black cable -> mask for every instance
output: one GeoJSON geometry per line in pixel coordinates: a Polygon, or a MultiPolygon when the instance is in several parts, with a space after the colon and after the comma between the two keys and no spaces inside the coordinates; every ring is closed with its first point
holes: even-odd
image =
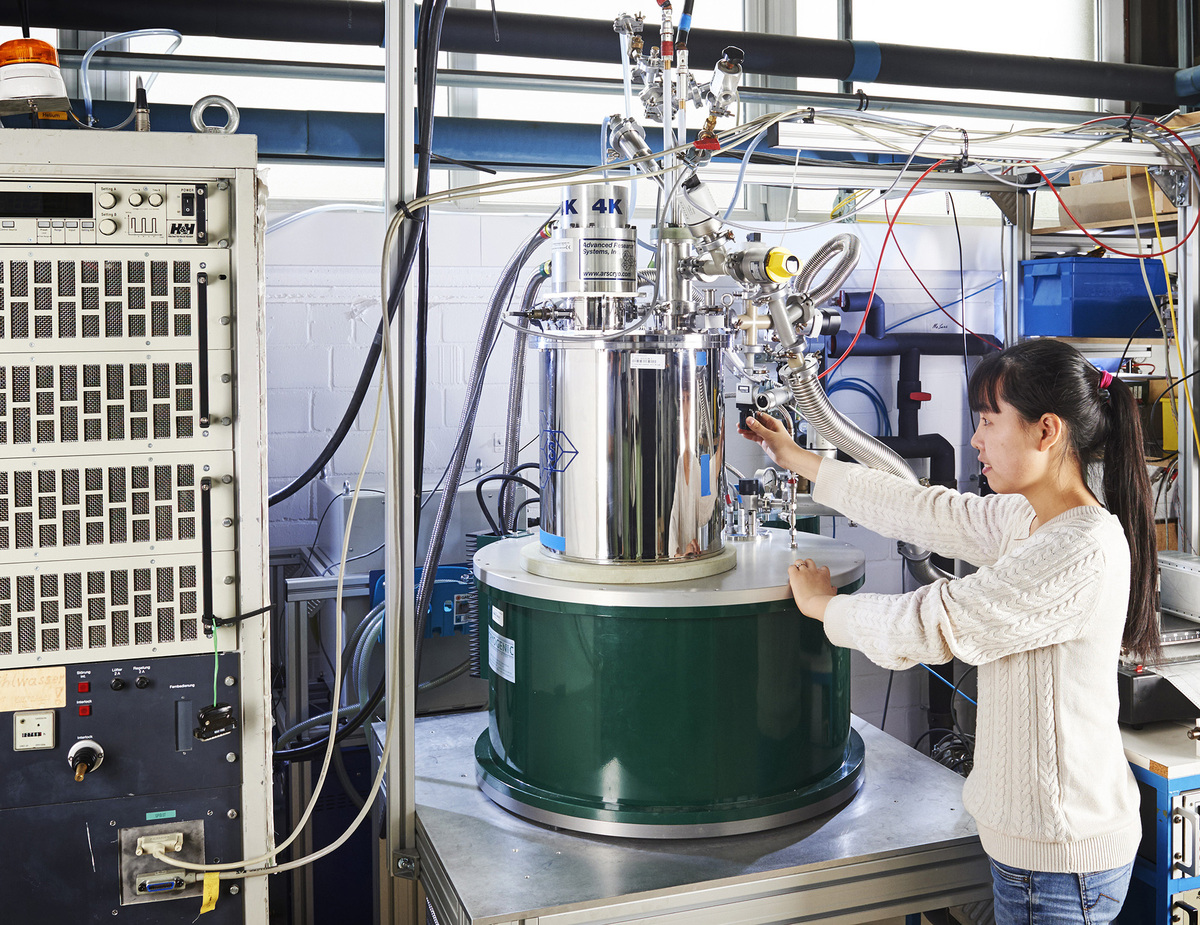
{"type": "MultiPolygon", "coordinates": [[[[382,349],[383,325],[381,321],[343,418],[322,451],[305,472],[282,489],[268,496],[268,505],[272,506],[290,497],[314,479],[337,451],[352,427],[372,380],[382,349]]],[[[432,67],[429,62],[428,43],[420,43],[418,47],[418,130],[428,137],[419,136],[418,143],[422,148],[418,161],[417,191],[428,190],[428,179],[433,113],[432,86],[429,82],[431,73],[436,77],[436,47],[432,54],[432,67]],[[431,91],[426,100],[421,97],[420,88],[428,85],[431,91]]],[[[387,311],[389,322],[395,318],[398,305],[413,267],[425,247],[426,213],[422,208],[416,214],[388,302],[387,311]]],[[[418,304],[416,356],[415,421],[418,436],[424,433],[426,335],[428,324],[427,316],[422,318],[418,304]]],[[[418,24],[418,38],[434,34],[428,21],[422,26],[428,6],[430,17],[437,17],[436,34],[440,37],[441,17],[444,13],[445,0],[434,0],[421,6],[421,19],[418,24]]],[[[418,438],[415,449],[415,472],[423,471],[423,440],[418,438]]],[[[419,486],[415,517],[419,524],[419,486]]],[[[422,273],[422,286],[428,278],[428,273],[422,273]]]]}
{"type": "MultiPolygon", "coordinates": [[[[438,53],[447,0],[425,0],[419,12],[417,58],[418,160],[415,187],[417,199],[429,193],[438,53]]],[[[419,542],[421,513],[422,474],[424,467],[428,382],[427,356],[430,309],[429,291],[430,263],[428,232],[422,239],[418,257],[419,275],[416,305],[416,333],[414,375],[414,471],[417,475],[413,487],[413,543],[419,542]]]]}
{"type": "MultiPolygon", "coordinates": [[[[422,508],[428,504],[441,486],[448,474],[450,467],[448,463],[447,466],[443,471],[441,476],[433,488],[428,491],[427,496],[421,503],[422,508]]],[[[503,465],[503,460],[471,478],[460,482],[460,486],[468,484],[493,472],[503,465]]],[[[526,449],[539,439],[540,434],[536,434],[520,448],[520,452],[526,449]]]]}
{"type": "Polygon", "coordinates": [[[272,610],[273,605],[269,604],[265,606],[249,612],[226,618],[221,618],[211,615],[205,615],[202,619],[202,623],[206,626],[214,625],[220,627],[234,625],[245,620],[268,612],[272,610]]]}
{"type": "MultiPolygon", "coordinates": [[[[305,471],[286,486],[268,496],[268,505],[273,506],[292,496],[318,476],[336,452],[353,426],[371,383],[382,351],[383,324],[381,320],[369,349],[357,382],[344,415],[323,449],[305,471]]],[[[424,221],[420,217],[411,230],[401,261],[396,282],[389,297],[387,308],[389,322],[395,318],[397,308],[414,264],[419,241],[424,235],[424,221]]]]}
{"type": "Polygon", "coordinates": [[[516,524],[519,519],[521,511],[531,504],[540,503],[541,500],[539,496],[533,496],[522,501],[516,508],[513,513],[513,528],[516,529],[516,524]]]}
{"type": "MultiPolygon", "coordinates": [[[[502,490],[498,498],[498,512],[500,526],[504,532],[507,532],[508,516],[505,501],[508,494],[508,490],[502,490]]],[[[526,471],[530,469],[540,469],[540,463],[529,462],[518,465],[508,471],[507,474],[514,475],[522,471],[526,471]]]]}
{"type": "Polygon", "coordinates": [[[949,703],[952,723],[956,731],[962,732],[961,727],[958,721],[955,709],[955,701],[961,692],[960,688],[962,684],[971,673],[976,670],[977,666],[971,664],[958,680],[953,687],[949,703]]]}
{"type": "Polygon", "coordinates": [[[944,733],[950,735],[956,735],[953,729],[942,727],[932,727],[921,734],[916,741],[912,744],[912,748],[917,749],[922,741],[927,737],[936,733],[944,733]]]}
{"type": "MultiPolygon", "coordinates": [[[[970,376],[968,357],[965,277],[964,254],[961,233],[956,210],[952,194],[948,192],[947,197],[953,217],[958,249],[960,281],[960,309],[963,344],[963,362],[965,379],[969,388],[970,376]]],[[[968,411],[972,424],[972,433],[976,427],[974,413],[968,406],[968,411]]]]}
{"type": "MultiPolygon", "coordinates": [[[[340,727],[334,735],[334,745],[339,744],[361,727],[383,699],[385,688],[385,680],[381,678],[368,701],[360,706],[357,712],[340,727]]],[[[310,760],[319,755],[323,755],[327,747],[328,733],[321,738],[301,746],[275,751],[274,760],[285,761],[310,760]]]]}
{"type": "Polygon", "coordinates": [[[887,692],[883,696],[883,717],[879,722],[879,728],[882,729],[887,725],[887,719],[888,703],[892,698],[892,683],[896,678],[896,671],[888,671],[888,681],[887,692]]]}
{"type": "Polygon", "coordinates": [[[500,473],[476,481],[476,496],[480,507],[491,528],[494,535],[500,536],[504,535],[502,529],[497,525],[490,512],[483,496],[483,486],[492,481],[504,481],[524,485],[540,495],[540,486],[518,476],[500,473]]]}
{"type": "Polygon", "coordinates": [[[1187,375],[1175,380],[1169,384],[1162,394],[1165,394],[1173,389],[1183,382],[1200,373],[1200,369],[1198,369],[1187,375]]]}
{"type": "Polygon", "coordinates": [[[1157,314],[1157,306],[1145,315],[1134,329],[1126,343],[1119,360],[1117,367],[1117,373],[1119,374],[1124,363],[1129,349],[1137,333],[1146,322],[1157,314]]]}
{"type": "Polygon", "coordinates": [[[28,4],[27,0],[20,0],[19,4],[22,34],[23,38],[30,39],[30,23],[28,9],[28,4]]]}
{"type": "MultiPolygon", "coordinates": [[[[365,553],[352,557],[347,558],[345,561],[347,563],[369,557],[382,550],[387,543],[381,543],[380,545],[365,553]]],[[[330,571],[338,567],[341,563],[335,562],[326,567],[321,573],[321,577],[328,575],[330,571]]]]}

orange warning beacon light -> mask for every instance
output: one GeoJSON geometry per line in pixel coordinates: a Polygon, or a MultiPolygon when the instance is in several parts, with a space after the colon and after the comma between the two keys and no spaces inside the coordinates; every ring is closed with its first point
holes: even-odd
{"type": "Polygon", "coordinates": [[[70,110],[70,106],[54,47],[45,41],[20,37],[0,44],[0,116],[22,113],[63,112],[70,110]]]}

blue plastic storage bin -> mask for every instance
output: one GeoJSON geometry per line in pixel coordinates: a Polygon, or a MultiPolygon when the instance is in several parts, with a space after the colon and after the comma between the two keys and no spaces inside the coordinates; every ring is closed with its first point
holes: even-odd
{"type": "MultiPolygon", "coordinates": [[[[1021,261],[1020,318],[1019,329],[1021,336],[1115,337],[1128,338],[1151,308],[1141,271],[1136,258],[1084,257],[1075,256],[1021,261]]],[[[1157,297],[1166,294],[1166,282],[1160,262],[1152,261],[1145,267],[1152,289],[1157,297]]],[[[1156,317],[1150,317],[1138,330],[1138,337],[1162,336],[1156,317]]]]}

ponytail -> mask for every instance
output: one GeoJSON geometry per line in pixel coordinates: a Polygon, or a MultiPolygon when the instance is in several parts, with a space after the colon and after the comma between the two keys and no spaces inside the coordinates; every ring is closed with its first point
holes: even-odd
{"type": "Polygon", "coordinates": [[[1109,419],[1109,434],[1103,449],[1103,491],[1106,506],[1120,521],[1128,541],[1130,553],[1130,596],[1122,643],[1127,650],[1145,660],[1156,661],[1161,655],[1158,615],[1157,573],[1158,569],[1154,513],[1149,480],[1144,460],[1140,415],[1131,390],[1121,379],[1114,378],[1107,386],[1107,415],[1109,419]]]}
{"type": "Polygon", "coordinates": [[[1118,518],[1128,541],[1130,556],[1130,593],[1122,643],[1126,650],[1151,663],[1161,657],[1157,593],[1157,557],[1152,497],[1143,455],[1140,416],[1129,386],[1110,374],[1098,371],[1078,350],[1062,341],[1041,338],[1017,344],[983,359],[970,378],[969,398],[972,411],[996,411],[1001,400],[1012,406],[1029,423],[1047,413],[1057,414],[1066,426],[1070,452],[1084,477],[1091,463],[1103,460],[1103,499],[1108,510],[1118,518]]]}

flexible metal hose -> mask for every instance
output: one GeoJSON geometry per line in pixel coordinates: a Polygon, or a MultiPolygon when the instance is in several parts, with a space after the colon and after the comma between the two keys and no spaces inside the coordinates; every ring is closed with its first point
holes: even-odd
{"type": "Polygon", "coordinates": [[[517,251],[504,269],[490,299],[478,340],[467,389],[467,396],[460,420],[458,434],[448,467],[442,495],[431,531],[426,558],[417,592],[415,639],[415,664],[419,666],[424,644],[424,634],[428,610],[445,539],[472,436],[488,360],[499,329],[505,308],[515,286],[520,270],[545,239],[542,226],[517,251]]]}
{"type": "MultiPolygon", "coordinates": [[[[803,367],[791,369],[786,375],[787,383],[792,392],[796,407],[817,433],[838,449],[865,465],[899,476],[915,483],[919,481],[905,460],[894,451],[860,429],[834,408],[815,374],[815,360],[809,358],[803,367]]],[[[900,551],[912,576],[923,585],[938,579],[954,577],[933,564],[928,550],[919,549],[908,544],[901,544],[900,551]]]]}
{"type": "Polygon", "coordinates": [[[791,287],[796,293],[807,294],[814,306],[824,302],[841,288],[858,262],[860,250],[860,242],[857,236],[848,233],[836,236],[821,246],[791,281],[791,287]],[[828,263],[841,255],[824,281],[816,288],[810,290],[818,272],[828,263]]]}
{"type": "MultiPolygon", "coordinates": [[[[528,314],[546,277],[540,268],[528,283],[522,298],[520,328],[515,334],[510,374],[510,384],[505,435],[502,472],[511,473],[517,464],[520,451],[520,431],[524,388],[525,362],[527,347],[528,314]]],[[[508,530],[516,486],[513,482],[505,482],[501,490],[500,510],[502,514],[501,526],[503,530],[508,530]]]]}

